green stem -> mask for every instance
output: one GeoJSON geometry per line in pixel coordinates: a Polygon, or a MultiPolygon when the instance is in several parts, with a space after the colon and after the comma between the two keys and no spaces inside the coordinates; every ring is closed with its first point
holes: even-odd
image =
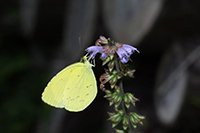
{"type": "MultiPolygon", "coordinates": [[[[117,72],[120,72],[120,69],[118,59],[116,55],[114,55],[115,65],[117,72]]],[[[124,94],[123,83],[121,79],[120,80],[119,82],[121,83],[119,83],[120,91],[121,94],[124,99],[124,94]]],[[[122,102],[122,108],[125,114],[125,116],[129,116],[127,114],[127,108],[125,106],[124,100],[122,100],[121,104],[122,102]]],[[[132,133],[132,131],[131,126],[129,121],[129,131],[127,132],[132,133]]]]}

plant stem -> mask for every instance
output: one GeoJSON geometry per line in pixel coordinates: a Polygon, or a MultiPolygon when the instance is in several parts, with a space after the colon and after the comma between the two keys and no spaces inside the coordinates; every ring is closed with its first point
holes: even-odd
{"type": "MultiPolygon", "coordinates": [[[[120,91],[121,94],[124,99],[124,94],[123,83],[121,79],[120,79],[119,83],[120,91]]],[[[120,72],[120,69],[118,60],[116,55],[114,56],[115,64],[115,65],[117,72],[120,72]]],[[[125,106],[124,100],[122,100],[121,105],[122,103],[122,108],[125,114],[125,116],[129,116],[127,114],[127,110],[125,106]]],[[[132,131],[131,126],[129,121],[129,131],[127,132],[132,133],[132,131]]]]}

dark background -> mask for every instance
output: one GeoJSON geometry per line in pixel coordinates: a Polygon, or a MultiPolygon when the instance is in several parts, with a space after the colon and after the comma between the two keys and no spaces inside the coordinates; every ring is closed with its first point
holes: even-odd
{"type": "MultiPolygon", "coordinates": [[[[189,57],[198,48],[200,39],[200,0],[178,0],[174,1],[160,0],[130,0],[124,1],[102,0],[75,0],[71,1],[67,0],[50,0],[46,1],[42,0],[0,0],[0,88],[0,100],[1,104],[0,111],[0,131],[6,133],[60,133],[74,133],[79,132],[112,133],[111,124],[108,120],[107,111],[113,111],[109,109],[107,100],[103,98],[104,94],[101,90],[98,90],[98,94],[95,100],[87,109],[82,112],[74,113],[69,112],[63,109],[56,109],[43,103],[41,99],[41,94],[50,78],[60,70],[70,64],[79,61],[80,57],[85,54],[84,49],[91,45],[93,45],[100,35],[110,37],[116,41],[129,44],[139,49],[140,54],[134,53],[131,57],[133,61],[130,63],[130,67],[136,70],[135,79],[125,79],[124,83],[125,91],[133,93],[140,101],[136,103],[136,107],[131,109],[146,117],[144,122],[144,126],[139,126],[138,131],[146,133],[198,133],[200,129],[200,63],[198,51],[196,52],[195,56],[189,57]],[[169,104],[175,103],[181,94],[181,102],[171,108],[178,108],[177,114],[171,121],[162,120],[157,112],[158,105],[154,103],[161,101],[157,94],[158,88],[167,78],[173,72],[178,72],[170,78],[173,82],[169,88],[184,88],[179,92],[170,97],[169,104]],[[176,87],[176,84],[184,79],[181,87],[176,87]],[[81,42],[78,40],[81,35],[81,42]],[[178,76],[180,72],[182,75],[178,76]]],[[[94,72],[98,80],[103,71],[98,55],[94,72]]],[[[174,113],[169,110],[165,114],[167,117],[174,113]]],[[[165,86],[160,89],[168,88],[165,86]]]]}

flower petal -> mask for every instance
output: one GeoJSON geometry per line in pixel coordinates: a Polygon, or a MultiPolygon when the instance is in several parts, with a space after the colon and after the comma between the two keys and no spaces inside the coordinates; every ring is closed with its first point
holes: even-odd
{"type": "Polygon", "coordinates": [[[92,60],[94,58],[97,53],[102,52],[103,49],[102,46],[91,46],[87,48],[86,51],[89,52],[92,57],[92,60]]]}
{"type": "Polygon", "coordinates": [[[125,56],[121,58],[120,57],[120,61],[123,63],[126,63],[130,60],[125,56]]]}
{"type": "Polygon", "coordinates": [[[128,56],[126,51],[124,49],[120,48],[117,50],[117,54],[119,55],[120,59],[125,56],[128,56]]]}
{"type": "Polygon", "coordinates": [[[136,50],[139,54],[140,52],[137,50],[138,49],[134,47],[126,44],[123,44],[122,48],[126,51],[127,51],[128,55],[130,55],[134,53],[136,50]]]}
{"type": "Polygon", "coordinates": [[[102,53],[101,57],[104,58],[108,57],[107,56],[107,54],[103,53],[102,53]]]}
{"type": "Polygon", "coordinates": [[[118,48],[117,53],[122,63],[126,63],[130,60],[128,59],[131,55],[132,54],[136,51],[139,53],[139,52],[136,48],[126,44],[123,44],[122,47],[118,48]]]}

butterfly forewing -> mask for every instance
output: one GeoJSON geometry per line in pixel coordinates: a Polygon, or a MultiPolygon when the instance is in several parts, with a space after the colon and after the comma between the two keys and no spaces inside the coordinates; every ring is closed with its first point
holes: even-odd
{"type": "Polygon", "coordinates": [[[67,67],[61,71],[55,76],[52,79],[48,84],[44,91],[42,95],[42,100],[47,103],[55,107],[64,108],[67,110],[76,112],[84,110],[94,99],[95,98],[97,93],[97,89],[96,80],[94,74],[88,61],[85,61],[88,63],[81,63],[81,62],[73,64],[67,67]]]}
{"type": "Polygon", "coordinates": [[[75,68],[83,65],[81,64],[83,63],[76,63],[67,67],[61,71],[51,79],[51,80],[46,87],[42,95],[42,100],[48,104],[53,106],[61,108],[65,106],[65,101],[63,94],[66,87],[66,85],[71,76],[71,75],[75,68]],[[76,67],[74,67],[75,65],[76,67]]]}

